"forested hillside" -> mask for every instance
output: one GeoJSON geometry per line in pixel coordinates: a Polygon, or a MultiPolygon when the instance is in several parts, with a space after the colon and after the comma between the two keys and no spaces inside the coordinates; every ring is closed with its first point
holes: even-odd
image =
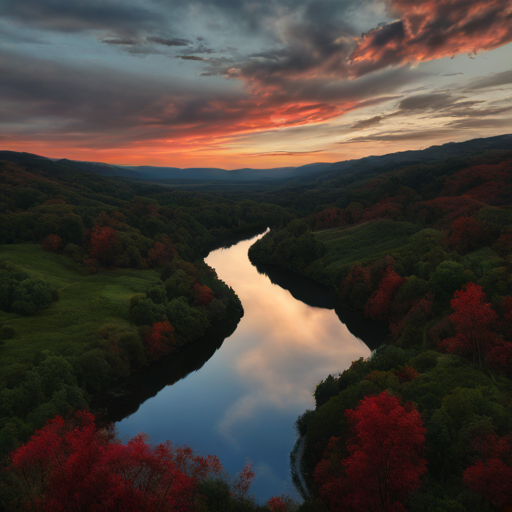
{"type": "MultiPolygon", "coordinates": [[[[356,360],[345,373],[327,376],[315,389],[316,408],[301,415],[296,424],[300,437],[292,456],[295,481],[305,499],[301,511],[461,511],[502,510],[512,504],[512,153],[511,135],[414,152],[361,159],[277,184],[252,186],[193,186],[201,192],[100,175],[28,154],[0,152],[0,448],[3,466],[2,505],[18,511],[21,504],[32,510],[77,509],[78,498],[86,509],[109,510],[109,503],[123,503],[126,510],[154,510],[143,502],[169,510],[259,510],[249,497],[250,469],[245,469],[236,482],[228,477],[215,457],[199,457],[190,450],[163,445],[152,448],[142,436],[123,445],[105,426],[101,411],[83,412],[100,398],[108,401],[111,389],[222,325],[234,328],[244,311],[237,295],[202,261],[208,251],[231,238],[268,227],[272,230],[249,249],[253,263],[287,268],[331,287],[336,304],[365,312],[366,318],[388,323],[390,334],[368,360],[356,360]]],[[[298,508],[284,498],[273,498],[262,510],[282,511],[298,508]]]]}
{"type": "Polygon", "coordinates": [[[284,229],[272,231],[251,247],[249,255],[254,262],[282,266],[329,285],[339,303],[364,311],[367,318],[388,321],[391,334],[386,342],[368,361],[357,361],[341,375],[328,376],[315,390],[316,410],[307,412],[296,422],[305,448],[301,462],[306,485],[302,492],[308,500],[304,510],[498,510],[512,503],[511,482],[512,388],[512,148],[510,136],[490,140],[491,146],[467,146],[458,157],[385,169],[368,169],[338,177],[330,175],[306,190],[296,186],[279,204],[294,205],[302,213],[284,229]]]}
{"type": "MultiPolygon", "coordinates": [[[[46,428],[43,432],[72,432],[93,435],[93,419],[83,415],[65,426],[52,419],[86,408],[95,400],[107,401],[110,387],[136,373],[144,372],[155,362],[198,340],[212,327],[227,324],[233,330],[244,311],[235,292],[219,279],[202,258],[217,244],[248,231],[287,222],[291,217],[282,207],[213,197],[209,195],[174,191],[155,186],[99,176],[31,155],[6,152],[0,155],[0,351],[0,454],[3,466],[9,465],[9,453],[28,440],[36,429],[46,428]]],[[[12,471],[2,480],[2,504],[16,510],[32,492],[39,493],[42,509],[46,510],[44,490],[23,486],[12,471]]],[[[212,467],[208,461],[203,472],[193,474],[180,467],[186,484],[193,489],[212,471],[227,486],[226,478],[219,465],[212,467]]],[[[35,458],[21,462],[21,451],[16,463],[30,474],[35,458]]],[[[98,431],[98,447],[118,442],[98,431]]],[[[161,487],[139,498],[146,500],[150,494],[159,500],[161,487]]],[[[230,490],[217,489],[229,501],[230,490]]],[[[154,452],[154,464],[163,453],[154,452]]],[[[150,449],[139,442],[139,449],[150,449]]],[[[61,449],[69,454],[70,447],[61,449]]]]}

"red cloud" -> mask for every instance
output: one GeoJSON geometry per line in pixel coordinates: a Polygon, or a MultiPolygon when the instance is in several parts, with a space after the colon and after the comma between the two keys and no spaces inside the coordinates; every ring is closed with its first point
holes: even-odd
{"type": "Polygon", "coordinates": [[[512,41],[512,0],[388,0],[388,11],[401,18],[364,34],[351,56],[352,69],[354,76],[360,76],[366,73],[389,66],[426,61],[455,55],[461,53],[474,53],[493,49],[512,41]]]}

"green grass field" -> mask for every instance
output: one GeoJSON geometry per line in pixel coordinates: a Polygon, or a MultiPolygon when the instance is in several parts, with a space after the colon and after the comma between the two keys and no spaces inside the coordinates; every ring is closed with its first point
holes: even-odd
{"type": "Polygon", "coordinates": [[[43,251],[39,245],[29,244],[0,245],[0,261],[10,261],[20,268],[49,282],[54,290],[58,291],[60,299],[33,316],[25,317],[0,311],[0,323],[16,330],[16,336],[0,347],[0,369],[15,363],[30,363],[36,353],[42,350],[49,350],[55,354],[70,355],[79,355],[96,336],[98,329],[105,324],[129,325],[128,316],[128,305],[132,294],[145,292],[150,285],[158,281],[159,277],[157,271],[128,269],[116,270],[102,270],[97,274],[87,275],[82,268],[67,257],[43,251]]]}
{"type": "Polygon", "coordinates": [[[323,267],[328,273],[334,273],[356,263],[364,263],[386,255],[395,250],[406,245],[412,235],[421,229],[420,227],[408,222],[396,222],[391,220],[381,219],[350,227],[330,229],[316,232],[315,236],[320,240],[325,243],[328,249],[326,254],[319,261],[319,267],[323,267]]]}

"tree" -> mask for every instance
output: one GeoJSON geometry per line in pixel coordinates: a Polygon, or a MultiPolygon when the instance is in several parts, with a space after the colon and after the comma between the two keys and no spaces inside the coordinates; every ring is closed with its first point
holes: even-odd
{"type": "Polygon", "coordinates": [[[91,259],[95,259],[100,263],[104,265],[113,265],[115,261],[118,250],[116,242],[116,234],[115,230],[109,227],[105,227],[95,226],[90,233],[90,249],[89,251],[91,259]]]}
{"type": "Polygon", "coordinates": [[[208,306],[215,297],[214,293],[208,286],[199,284],[200,283],[194,283],[194,289],[195,301],[197,305],[208,306]]]}
{"type": "Polygon", "coordinates": [[[43,250],[49,251],[57,253],[58,252],[61,245],[62,240],[59,236],[54,234],[50,234],[43,240],[42,245],[43,250]]]}
{"type": "Polygon", "coordinates": [[[474,361],[481,365],[484,357],[493,347],[497,341],[496,335],[490,329],[490,325],[498,318],[490,303],[486,303],[486,296],[481,286],[469,282],[463,289],[455,292],[450,304],[454,312],[449,318],[455,326],[457,333],[455,337],[444,340],[443,344],[448,352],[472,354],[474,361]]]}
{"type": "Polygon", "coordinates": [[[170,323],[167,320],[162,322],[158,322],[153,325],[151,330],[144,339],[146,347],[147,354],[150,360],[156,361],[162,357],[171,353],[174,348],[176,343],[174,335],[174,329],[170,323]]]}
{"type": "MultiPolygon", "coordinates": [[[[36,511],[70,511],[94,510],[100,512],[119,510],[126,512],[174,511],[191,512],[202,498],[198,495],[199,483],[215,479],[227,479],[217,456],[204,457],[195,455],[189,447],[174,447],[168,442],[152,448],[143,434],[137,436],[124,445],[117,440],[109,429],[101,429],[96,426],[94,416],[88,412],[78,412],[74,418],[66,420],[58,416],[51,420],[26,443],[13,453],[10,468],[21,490],[20,495],[21,507],[36,511]]],[[[231,496],[245,498],[253,474],[247,466],[242,472],[239,479],[230,485],[231,496]]]]}
{"type": "Polygon", "coordinates": [[[452,247],[460,253],[464,254],[481,246],[485,243],[487,235],[483,224],[477,220],[471,217],[461,217],[453,222],[447,241],[448,245],[452,247]]]}
{"type": "MultiPolygon", "coordinates": [[[[420,478],[426,471],[426,462],[422,455],[424,448],[426,430],[421,417],[417,410],[410,404],[401,405],[397,398],[385,391],[378,395],[364,398],[354,410],[349,410],[345,413],[350,425],[352,436],[346,445],[350,455],[337,464],[335,470],[342,474],[338,479],[328,481],[320,490],[321,497],[330,505],[331,510],[365,512],[369,510],[382,512],[401,511],[405,510],[404,505],[413,491],[421,485],[420,478]]],[[[330,474],[325,464],[315,470],[316,478],[330,474]]],[[[334,457],[335,462],[339,457],[334,457]]]]}
{"type": "Polygon", "coordinates": [[[383,320],[389,317],[393,300],[394,297],[400,287],[406,280],[398,275],[390,265],[386,270],[378,288],[366,304],[365,313],[370,319],[383,320]]]}
{"type": "Polygon", "coordinates": [[[465,484],[471,489],[482,496],[485,502],[490,503],[501,509],[507,505],[512,504],[512,486],[510,485],[512,481],[512,436],[508,436],[500,438],[494,433],[482,439],[478,439],[473,443],[482,456],[473,465],[466,469],[463,476],[465,484]]]}
{"type": "Polygon", "coordinates": [[[41,308],[51,305],[52,297],[50,285],[46,282],[40,279],[34,278],[23,280],[15,287],[12,298],[12,311],[18,314],[27,316],[36,314],[41,308]]]}

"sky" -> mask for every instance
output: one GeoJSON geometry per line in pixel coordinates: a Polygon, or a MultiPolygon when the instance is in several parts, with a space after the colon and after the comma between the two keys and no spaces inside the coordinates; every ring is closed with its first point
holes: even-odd
{"type": "Polygon", "coordinates": [[[156,165],[180,167],[269,168],[339,161],[512,132],[512,0],[0,0],[0,149],[24,151],[46,156],[129,165],[156,165]]]}

